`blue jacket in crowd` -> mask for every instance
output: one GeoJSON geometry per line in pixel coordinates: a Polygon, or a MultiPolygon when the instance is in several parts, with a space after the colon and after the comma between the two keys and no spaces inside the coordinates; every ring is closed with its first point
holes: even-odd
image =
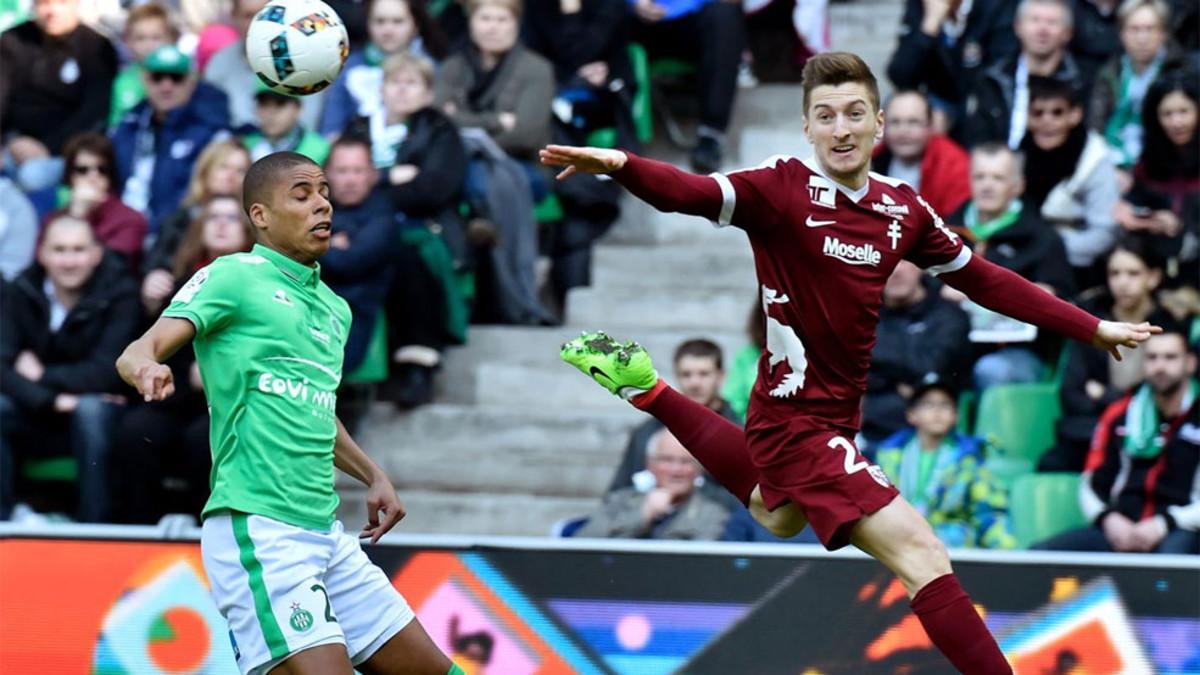
{"type": "MultiPolygon", "coordinates": [[[[189,101],[182,106],[168,113],[160,127],[154,144],[155,164],[150,186],[149,206],[146,212],[150,233],[157,233],[162,220],[178,208],[186,193],[194,163],[203,149],[216,137],[229,129],[230,121],[227,96],[224,92],[206,83],[200,82],[189,101]]],[[[152,113],[149,102],[143,101],[126,114],[112,133],[117,173],[123,189],[134,170],[140,131],[150,126],[152,113]]]]}
{"type": "Polygon", "coordinates": [[[352,323],[346,346],[342,372],[351,372],[361,363],[367,352],[377,315],[384,303],[392,277],[390,262],[393,258],[404,216],[393,209],[386,195],[376,189],[362,204],[355,206],[336,204],[333,219],[334,233],[346,233],[350,238],[350,247],[343,249],[331,247],[320,261],[322,278],[335,292],[346,300],[352,311],[352,323]]]}

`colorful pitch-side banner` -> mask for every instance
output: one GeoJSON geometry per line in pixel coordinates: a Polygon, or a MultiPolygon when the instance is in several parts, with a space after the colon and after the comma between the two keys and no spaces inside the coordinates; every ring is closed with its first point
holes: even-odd
{"type": "MultiPolygon", "coordinates": [[[[953,673],[930,645],[898,584],[872,560],[819,555],[744,556],[674,548],[669,552],[573,550],[497,547],[462,549],[380,545],[368,551],[408,599],[433,639],[471,674],[638,673],[757,674],[953,673]]],[[[195,542],[0,538],[0,673],[75,674],[236,673],[228,632],[211,601],[195,542]]],[[[955,567],[1019,675],[1200,673],[1200,565],[1161,567],[1148,555],[1143,567],[1020,561],[1008,555],[1003,562],[959,561],[955,567]]]]}

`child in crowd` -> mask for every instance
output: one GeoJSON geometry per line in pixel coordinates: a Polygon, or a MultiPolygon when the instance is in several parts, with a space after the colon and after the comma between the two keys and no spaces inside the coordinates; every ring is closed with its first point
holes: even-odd
{"type": "Polygon", "coordinates": [[[883,442],[874,452],[874,460],[898,487],[902,495],[929,521],[940,540],[950,547],[1012,549],[1017,545],[1007,526],[1007,490],[998,484],[985,467],[985,443],[955,430],[958,420],[956,393],[948,384],[936,380],[925,383],[917,389],[910,400],[906,419],[912,428],[898,432],[883,442]]]}
{"type": "Polygon", "coordinates": [[[300,122],[302,107],[299,98],[272,90],[260,83],[255,95],[258,129],[246,135],[243,140],[253,162],[273,153],[283,151],[292,151],[306,156],[322,166],[329,153],[330,144],[325,138],[313,131],[305,128],[300,122]]]}

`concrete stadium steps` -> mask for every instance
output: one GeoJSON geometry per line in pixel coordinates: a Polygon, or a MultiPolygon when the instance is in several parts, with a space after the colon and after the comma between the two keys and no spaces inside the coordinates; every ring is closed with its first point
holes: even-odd
{"type": "MultiPolygon", "coordinates": [[[[514,327],[477,327],[472,329],[469,345],[449,351],[437,380],[437,400],[447,403],[501,405],[523,405],[553,409],[562,408],[620,413],[626,411],[627,404],[612,396],[559,360],[559,348],[562,343],[578,335],[581,330],[514,327]]],[[[743,333],[716,333],[709,330],[614,332],[619,339],[635,339],[645,347],[663,370],[668,371],[671,357],[676,346],[689,338],[704,337],[715,341],[730,355],[747,341],[743,333]]]]}
{"type": "Polygon", "coordinates": [[[573,289],[568,296],[567,325],[581,328],[604,326],[614,333],[631,333],[638,329],[696,329],[708,331],[732,331],[743,327],[756,290],[752,286],[741,291],[680,287],[672,289],[653,288],[643,289],[617,288],[613,289],[587,288],[573,289]]]}
{"type": "MultiPolygon", "coordinates": [[[[523,536],[548,536],[554,524],[565,517],[584,515],[595,509],[598,503],[596,498],[535,496],[511,494],[461,494],[449,492],[400,490],[400,496],[408,515],[393,531],[406,533],[455,534],[481,534],[523,536]]],[[[341,490],[342,503],[337,514],[348,530],[357,533],[366,522],[365,489],[341,490]]]]}
{"type": "Polygon", "coordinates": [[[651,294],[657,288],[670,289],[680,285],[701,289],[745,291],[750,288],[751,298],[756,284],[752,253],[748,241],[739,233],[739,237],[720,247],[711,245],[655,247],[617,246],[601,245],[594,249],[592,287],[605,289],[620,288],[640,288],[651,294]]]}

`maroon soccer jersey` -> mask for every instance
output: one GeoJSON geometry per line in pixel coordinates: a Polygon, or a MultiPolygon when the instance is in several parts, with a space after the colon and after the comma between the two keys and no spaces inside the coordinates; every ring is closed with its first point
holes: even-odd
{"type": "Polygon", "coordinates": [[[855,191],[837,183],[823,173],[815,161],[777,155],[756,168],[712,175],[721,188],[723,201],[718,220],[746,230],[753,249],[766,325],[766,348],[760,360],[758,380],[754,390],[750,425],[771,424],[802,414],[820,417],[841,428],[857,430],[860,400],[865,389],[885,282],[901,259],[907,259],[935,275],[960,269],[968,263],[972,253],[913,189],[905,182],[872,173],[865,187],[855,191]]]}

